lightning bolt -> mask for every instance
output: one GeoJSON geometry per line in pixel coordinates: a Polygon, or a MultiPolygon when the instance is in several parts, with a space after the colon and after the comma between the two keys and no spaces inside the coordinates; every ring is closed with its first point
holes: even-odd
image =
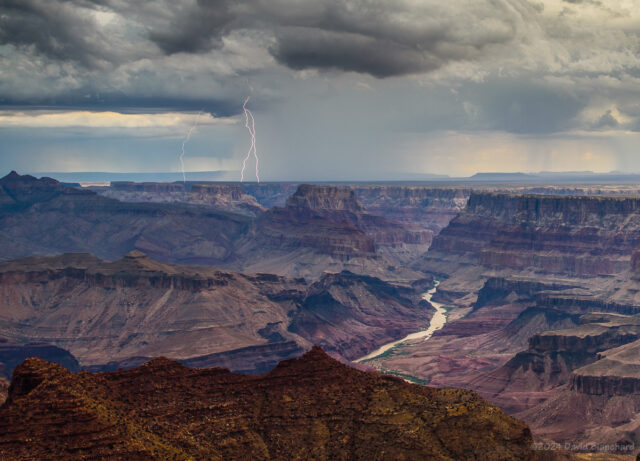
{"type": "Polygon", "coordinates": [[[245,119],[245,126],[249,132],[251,139],[251,143],[248,151],[243,161],[241,173],[241,182],[245,181],[244,180],[244,174],[247,162],[253,153],[255,159],[255,173],[258,184],[260,182],[259,173],[259,159],[257,153],[255,135],[255,121],[252,113],[246,106],[250,99],[248,95],[243,104],[243,108],[245,119]]]}
{"type": "Polygon", "coordinates": [[[186,183],[186,176],[184,164],[185,146],[190,139],[191,135],[194,130],[198,125],[199,119],[203,112],[202,108],[198,113],[193,124],[188,131],[182,143],[181,150],[179,157],[181,167],[181,171],[183,176],[183,182],[186,183]]]}

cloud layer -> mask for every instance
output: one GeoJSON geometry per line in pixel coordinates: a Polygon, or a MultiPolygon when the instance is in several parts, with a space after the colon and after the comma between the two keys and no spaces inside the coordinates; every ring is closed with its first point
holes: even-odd
{"type": "MultiPolygon", "coordinates": [[[[389,155],[399,135],[441,133],[501,133],[524,137],[607,135],[620,137],[640,131],[640,12],[633,1],[521,0],[395,0],[146,0],[138,3],[121,0],[6,0],[0,3],[0,106],[6,107],[0,118],[0,129],[35,128],[41,114],[24,115],[28,110],[70,111],[54,115],[58,127],[76,125],[80,112],[120,114],[119,120],[143,120],[125,114],[152,114],[144,120],[160,125],[180,112],[192,113],[203,110],[215,118],[235,117],[239,123],[243,98],[251,92],[261,148],[274,157],[274,165],[292,165],[314,152],[327,160],[317,167],[331,176],[334,158],[354,172],[368,155],[389,155]],[[389,142],[386,152],[377,151],[389,142]],[[315,136],[322,129],[325,137],[315,136]]],[[[243,152],[243,131],[236,125],[221,142],[211,138],[211,156],[229,158],[243,152]]],[[[609,165],[605,151],[599,151],[597,165],[609,165]]],[[[465,146],[447,142],[452,155],[465,146]]],[[[535,158],[535,149],[526,148],[519,155],[535,158]]],[[[84,128],[98,130],[106,126],[85,124],[84,128]]],[[[136,122],[125,126],[133,130],[141,128],[136,122]]],[[[615,147],[609,147],[611,159],[616,156],[615,147]]]]}

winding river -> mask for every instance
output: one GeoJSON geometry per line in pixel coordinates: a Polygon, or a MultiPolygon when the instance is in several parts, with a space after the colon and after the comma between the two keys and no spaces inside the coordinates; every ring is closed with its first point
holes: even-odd
{"type": "Polygon", "coordinates": [[[418,339],[426,340],[430,338],[434,332],[444,327],[446,323],[446,311],[443,304],[438,303],[431,300],[437,289],[439,283],[437,280],[434,287],[423,295],[422,297],[432,305],[436,310],[427,329],[412,333],[401,339],[387,343],[370,353],[354,361],[359,363],[371,360],[376,358],[395,348],[405,342],[418,339]]]}

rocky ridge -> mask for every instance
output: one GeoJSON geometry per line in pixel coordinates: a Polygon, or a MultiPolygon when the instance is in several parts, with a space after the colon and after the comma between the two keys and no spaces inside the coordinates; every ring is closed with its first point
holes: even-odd
{"type": "Polygon", "coordinates": [[[302,357],[285,361],[268,374],[254,377],[233,374],[223,369],[188,369],[175,362],[159,358],[133,370],[103,374],[70,373],[58,366],[36,359],[29,359],[16,370],[7,402],[0,410],[0,456],[15,459],[85,459],[89,457],[141,459],[235,459],[249,456],[255,459],[321,458],[326,459],[467,459],[490,460],[535,459],[530,432],[524,424],[512,419],[471,392],[451,389],[439,390],[408,384],[398,379],[354,370],[331,359],[317,347],[302,357]]]}

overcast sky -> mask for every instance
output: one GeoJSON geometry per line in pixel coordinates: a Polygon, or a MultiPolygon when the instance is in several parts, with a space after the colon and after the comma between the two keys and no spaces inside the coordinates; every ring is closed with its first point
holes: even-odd
{"type": "Polygon", "coordinates": [[[250,143],[241,106],[247,95],[254,118],[262,180],[396,179],[418,174],[470,175],[480,171],[534,171],[547,170],[640,171],[640,1],[634,0],[164,0],[0,0],[0,171],[179,171],[182,142],[195,122],[199,122],[185,146],[184,162],[188,171],[227,170],[235,180],[250,143]]]}

